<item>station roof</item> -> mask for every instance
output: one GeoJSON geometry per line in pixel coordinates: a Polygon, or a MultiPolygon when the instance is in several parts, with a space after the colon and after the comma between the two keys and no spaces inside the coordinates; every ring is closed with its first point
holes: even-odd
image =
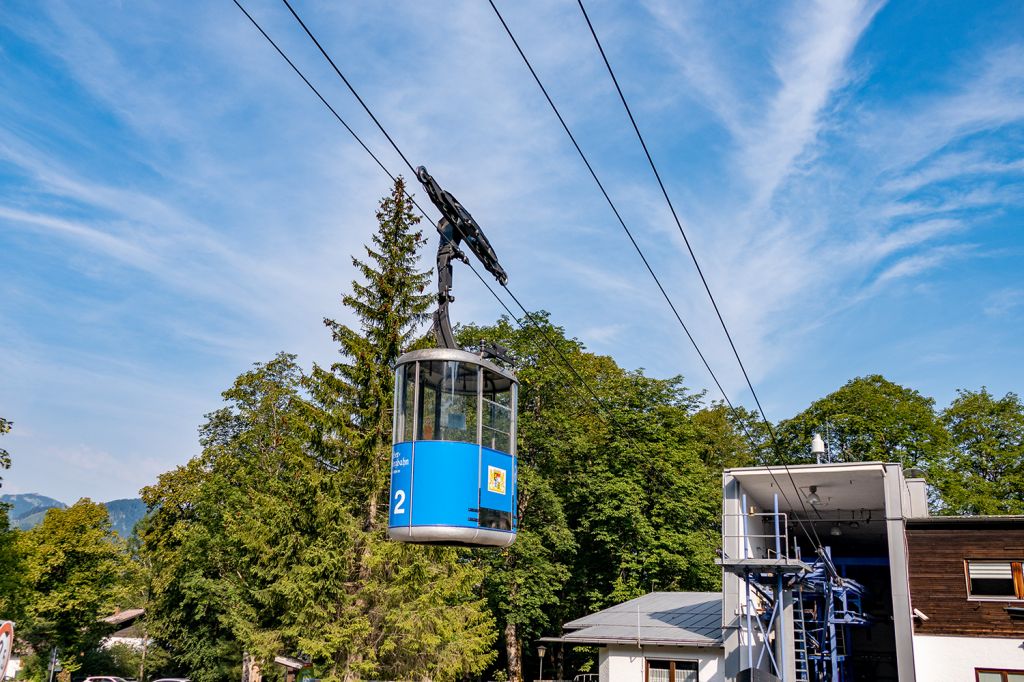
{"type": "Polygon", "coordinates": [[[144,615],[145,611],[143,608],[133,608],[119,611],[111,615],[101,619],[102,621],[112,625],[121,625],[135,620],[144,615]]]}
{"type": "Polygon", "coordinates": [[[615,644],[712,647],[722,647],[722,592],[654,592],[564,624],[565,634],[561,637],[544,637],[544,641],[600,645],[615,644]]]}
{"type": "Polygon", "coordinates": [[[972,516],[940,516],[913,518],[906,521],[908,528],[914,528],[934,530],[954,530],[958,529],[965,530],[969,529],[976,530],[995,530],[1018,529],[1024,528],[1024,515],[976,515],[972,516]]]}
{"type": "Polygon", "coordinates": [[[809,494],[811,486],[815,486],[816,491],[822,502],[815,507],[820,512],[840,510],[872,509],[881,510],[885,505],[883,482],[887,464],[879,462],[843,463],[792,465],[788,467],[774,466],[727,469],[724,474],[737,480],[754,503],[766,510],[773,509],[773,496],[779,492],[780,511],[788,513],[800,512],[807,513],[799,502],[809,494]]]}

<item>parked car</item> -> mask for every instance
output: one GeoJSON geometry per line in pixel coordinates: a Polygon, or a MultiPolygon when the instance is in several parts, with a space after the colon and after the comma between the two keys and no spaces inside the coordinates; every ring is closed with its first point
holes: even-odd
{"type": "Polygon", "coordinates": [[[151,681],[154,682],[192,682],[187,678],[162,678],[151,681]]]}
{"type": "Polygon", "coordinates": [[[123,678],[115,676],[92,676],[85,678],[84,682],[128,682],[123,678]]]}

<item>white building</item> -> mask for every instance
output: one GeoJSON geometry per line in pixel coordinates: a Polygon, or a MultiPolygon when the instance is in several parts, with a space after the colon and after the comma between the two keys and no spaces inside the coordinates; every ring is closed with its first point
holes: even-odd
{"type": "Polygon", "coordinates": [[[655,592],[564,624],[565,635],[544,640],[566,644],[599,646],[599,681],[630,680],[639,682],[720,682],[724,680],[721,670],[723,660],[721,614],[722,594],[717,592],[655,592]]]}

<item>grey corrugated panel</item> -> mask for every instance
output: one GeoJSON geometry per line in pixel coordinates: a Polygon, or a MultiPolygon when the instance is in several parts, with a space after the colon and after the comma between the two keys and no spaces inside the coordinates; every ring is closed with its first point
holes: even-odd
{"type": "Polygon", "coordinates": [[[134,608],[132,609],[127,609],[101,619],[103,621],[110,624],[117,625],[142,616],[146,611],[142,608],[134,608]]]}
{"type": "Polygon", "coordinates": [[[581,628],[591,625],[622,621],[631,616],[634,626],[638,610],[642,620],[646,617],[651,619],[664,621],[668,616],[675,616],[679,609],[686,607],[687,613],[721,613],[721,592],[654,592],[572,621],[563,625],[567,629],[581,628]]]}
{"type": "Polygon", "coordinates": [[[680,645],[711,647],[718,647],[722,645],[720,629],[716,637],[673,627],[655,627],[627,628],[615,626],[592,626],[568,633],[559,640],[570,643],[590,643],[594,644],[611,643],[639,643],[647,645],[661,645],[665,646],[680,645]]]}
{"type": "Polygon", "coordinates": [[[686,644],[698,646],[718,646],[722,640],[721,625],[722,593],[696,592],[659,592],[649,594],[569,622],[564,627],[569,631],[561,640],[566,641],[602,643],[623,642],[636,642],[658,644],[686,644]]]}

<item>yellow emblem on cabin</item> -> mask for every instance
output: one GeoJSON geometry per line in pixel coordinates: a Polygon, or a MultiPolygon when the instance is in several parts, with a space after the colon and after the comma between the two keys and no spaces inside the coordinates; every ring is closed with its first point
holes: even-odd
{"type": "Polygon", "coordinates": [[[505,495],[506,491],[506,470],[492,466],[488,466],[488,491],[493,493],[505,495]]]}

